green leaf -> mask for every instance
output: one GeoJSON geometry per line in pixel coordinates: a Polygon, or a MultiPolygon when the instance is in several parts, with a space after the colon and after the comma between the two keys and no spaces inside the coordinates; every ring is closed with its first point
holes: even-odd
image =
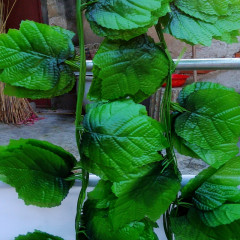
{"type": "Polygon", "coordinates": [[[50,98],[61,95],[68,92],[74,87],[76,81],[72,81],[75,77],[73,73],[68,67],[64,66],[59,66],[59,69],[63,69],[60,74],[59,82],[58,83],[53,89],[45,91],[39,90],[31,90],[26,88],[13,86],[9,84],[6,84],[5,87],[4,92],[6,95],[20,97],[27,97],[32,99],[49,98],[50,98]]]}
{"type": "MultiPolygon", "coordinates": [[[[23,21],[20,26],[20,30],[10,29],[7,34],[1,34],[0,39],[0,70],[3,70],[0,75],[0,81],[4,82],[11,86],[16,91],[18,96],[24,97],[39,98],[43,97],[48,98],[62,94],[71,89],[75,81],[75,78],[69,66],[64,64],[65,60],[73,58],[75,54],[74,46],[71,40],[74,34],[68,30],[64,30],[58,27],[51,27],[47,25],[33,22],[31,21],[23,21]]],[[[12,93],[9,89],[7,92],[12,93]]]]}
{"type": "Polygon", "coordinates": [[[112,189],[114,193],[118,198],[110,207],[110,217],[112,221],[113,226],[117,228],[121,227],[130,222],[134,221],[138,221],[146,217],[150,218],[153,222],[154,221],[158,220],[163,213],[168,209],[171,203],[175,200],[179,190],[180,190],[180,181],[171,166],[167,168],[162,172],[162,167],[158,164],[146,175],[137,179],[127,181],[123,181],[118,183],[114,183],[112,189]]]}
{"type": "Polygon", "coordinates": [[[199,211],[199,215],[202,220],[207,226],[214,227],[221,225],[224,225],[229,224],[235,221],[240,219],[240,204],[225,204],[213,211],[199,211]]]}
{"type": "Polygon", "coordinates": [[[195,192],[193,200],[196,206],[200,209],[209,211],[214,209],[220,206],[226,202],[230,203],[231,202],[240,202],[240,191],[239,187],[240,183],[240,173],[239,175],[240,167],[240,157],[235,157],[227,162],[227,163],[220,168],[201,185],[195,192]]]}
{"type": "Polygon", "coordinates": [[[127,42],[125,41],[116,41],[106,40],[103,42],[93,60],[94,64],[93,72],[94,76],[93,82],[90,89],[89,94],[90,99],[95,100],[114,100],[130,96],[136,102],[140,102],[154,93],[163,83],[168,74],[169,68],[169,61],[167,58],[165,53],[157,46],[155,44],[151,38],[144,35],[127,42]]]}
{"type": "Polygon", "coordinates": [[[148,28],[149,28],[157,23],[159,17],[164,16],[170,9],[169,4],[170,0],[138,0],[137,2],[130,0],[98,0],[97,2],[92,4],[87,7],[86,17],[90,24],[93,31],[98,35],[106,37],[110,39],[118,39],[129,40],[134,37],[135,37],[147,32],[148,28]]]}
{"type": "Polygon", "coordinates": [[[82,235],[80,235],[81,239],[102,240],[124,240],[128,239],[135,240],[156,240],[158,239],[156,235],[153,231],[154,224],[147,219],[143,219],[142,221],[130,223],[121,228],[117,230],[114,230],[111,222],[108,215],[108,209],[100,209],[95,207],[98,202],[87,200],[84,205],[82,219],[82,229],[80,229],[82,235]],[[87,239],[86,237],[87,234],[87,239]]]}
{"type": "Polygon", "coordinates": [[[41,207],[54,207],[60,205],[62,201],[67,195],[69,190],[75,181],[67,181],[64,179],[72,175],[71,171],[76,163],[76,159],[72,155],[61,148],[47,142],[30,139],[21,139],[19,140],[11,140],[9,145],[0,149],[0,180],[16,188],[19,198],[23,199],[26,205],[35,205],[41,207]]]}
{"type": "Polygon", "coordinates": [[[135,176],[140,176],[148,169],[142,167],[145,165],[162,160],[163,158],[158,152],[168,146],[167,142],[163,134],[163,130],[161,124],[155,120],[147,116],[147,112],[144,106],[136,104],[130,100],[123,101],[118,101],[98,106],[95,108],[91,108],[85,116],[83,123],[85,130],[83,136],[81,149],[82,153],[82,166],[90,172],[98,175],[105,180],[118,181],[130,179],[135,176]]]}
{"type": "MultiPolygon", "coordinates": [[[[207,163],[216,168],[219,167],[239,152],[237,145],[238,139],[240,135],[240,95],[233,90],[214,83],[206,83],[203,82],[190,85],[183,89],[179,97],[179,102],[181,106],[185,108],[188,111],[177,115],[174,126],[176,135],[179,137],[178,141],[182,141],[182,144],[192,151],[207,163]]],[[[181,153],[186,154],[186,151],[181,153]]],[[[178,150],[182,150],[179,147],[178,150]]]]}
{"type": "Polygon", "coordinates": [[[162,20],[165,29],[164,30],[165,32],[170,34],[177,38],[186,42],[193,45],[199,44],[207,46],[210,46],[212,39],[220,39],[228,42],[229,43],[238,42],[237,37],[239,34],[238,30],[240,29],[240,5],[239,1],[224,0],[220,2],[216,0],[207,1],[199,0],[176,0],[171,6],[172,11],[165,16],[162,20]],[[230,4],[226,4],[227,1],[230,4]]]}
{"type": "Polygon", "coordinates": [[[192,207],[191,209],[181,216],[176,216],[178,217],[172,216],[171,219],[171,230],[173,231],[175,238],[175,240],[206,240],[237,240],[239,239],[240,231],[240,221],[235,221],[230,224],[223,225],[216,227],[209,227],[204,224],[200,219],[198,215],[196,210],[192,207]]]}
{"type": "Polygon", "coordinates": [[[88,199],[91,200],[96,201],[95,204],[95,208],[109,208],[112,201],[116,200],[116,196],[114,195],[112,191],[112,187],[113,183],[109,181],[100,180],[97,185],[92,192],[88,193],[88,199]]]}
{"type": "Polygon", "coordinates": [[[178,136],[173,132],[172,136],[174,147],[177,151],[179,153],[183,155],[192,157],[193,158],[197,158],[198,160],[199,156],[196,153],[189,148],[185,143],[186,143],[186,141],[178,136]]]}
{"type": "Polygon", "coordinates": [[[174,4],[180,9],[187,14],[208,22],[216,22],[219,16],[229,15],[230,13],[230,8],[235,2],[236,4],[236,0],[224,0],[219,2],[218,0],[202,1],[204,0],[175,0],[174,4]]]}
{"type": "Polygon", "coordinates": [[[214,227],[221,225],[228,224],[236,220],[240,219],[240,157],[235,157],[229,161],[217,170],[211,167],[203,171],[196,177],[192,180],[183,188],[181,197],[188,199],[191,197],[197,211],[201,219],[207,226],[214,227]]]}
{"type": "Polygon", "coordinates": [[[62,238],[51,235],[37,230],[36,229],[33,233],[29,233],[26,235],[19,235],[19,236],[14,239],[16,240],[63,240],[62,238]]]}

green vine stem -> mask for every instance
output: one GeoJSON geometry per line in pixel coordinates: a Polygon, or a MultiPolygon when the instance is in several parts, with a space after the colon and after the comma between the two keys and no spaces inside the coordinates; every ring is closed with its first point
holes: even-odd
{"type": "MultiPolygon", "coordinates": [[[[82,112],[82,108],[85,88],[86,68],[86,60],[84,44],[84,32],[83,27],[82,10],[82,0],[76,0],[76,6],[77,26],[77,30],[79,39],[80,53],[80,69],[79,80],[77,97],[76,116],[75,126],[76,128],[76,139],[78,150],[81,157],[80,149],[81,135],[82,128],[81,127],[82,115],[81,117],[82,112]]],[[[77,211],[75,221],[76,240],[78,240],[80,226],[81,216],[81,212],[83,204],[85,199],[87,186],[88,186],[89,173],[83,169],[82,170],[82,188],[79,195],[77,206],[77,211]]]]}
{"type": "MultiPolygon", "coordinates": [[[[172,163],[176,174],[181,178],[178,171],[177,162],[173,147],[173,141],[171,131],[172,133],[171,112],[172,89],[172,74],[175,70],[175,66],[173,62],[172,58],[168,50],[167,45],[165,41],[160,20],[157,25],[155,27],[157,33],[160,41],[160,44],[159,44],[164,51],[169,61],[169,71],[165,91],[161,105],[160,117],[160,121],[162,122],[165,127],[166,133],[166,137],[169,143],[169,147],[166,149],[167,157],[166,155],[167,160],[165,166],[162,171],[163,171],[172,163]]],[[[165,233],[168,240],[173,240],[173,234],[171,230],[170,215],[171,209],[171,205],[168,210],[164,213],[163,218],[163,224],[165,233]]],[[[177,198],[173,205],[178,205],[177,198]]]]}
{"type": "Polygon", "coordinates": [[[173,62],[172,58],[168,50],[167,45],[165,41],[160,20],[157,25],[155,27],[157,33],[160,41],[160,45],[164,51],[169,61],[169,71],[167,79],[167,83],[161,106],[160,117],[161,122],[162,122],[166,129],[166,136],[168,140],[169,144],[169,148],[167,148],[167,152],[168,162],[166,166],[166,168],[169,164],[174,162],[175,164],[176,174],[177,172],[177,163],[173,148],[172,138],[171,133],[171,127],[172,129],[171,122],[171,118],[170,114],[171,108],[172,88],[172,79],[171,75],[175,70],[175,66],[173,62]]]}

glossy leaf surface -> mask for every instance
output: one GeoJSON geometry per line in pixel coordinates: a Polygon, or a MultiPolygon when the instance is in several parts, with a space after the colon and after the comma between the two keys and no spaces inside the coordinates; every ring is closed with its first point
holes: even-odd
{"type": "Polygon", "coordinates": [[[128,0],[100,0],[95,3],[89,5],[86,12],[86,16],[90,24],[93,31],[98,35],[106,37],[110,39],[119,39],[128,40],[132,38],[140,35],[147,32],[148,28],[156,24],[159,17],[164,16],[170,9],[169,4],[170,0],[147,0],[149,1],[141,0],[136,1],[128,0]]]}
{"type": "Polygon", "coordinates": [[[101,105],[90,109],[84,119],[83,125],[85,129],[85,133],[83,134],[82,147],[83,157],[81,161],[83,167],[89,171],[98,175],[105,180],[118,181],[130,179],[134,176],[140,176],[145,169],[144,165],[162,160],[162,156],[158,153],[168,145],[164,136],[163,135],[163,130],[161,124],[147,116],[147,112],[144,106],[136,104],[130,100],[123,100],[101,105]]]}
{"type": "Polygon", "coordinates": [[[205,83],[203,82],[190,85],[183,89],[179,96],[179,102],[181,106],[185,108],[187,112],[180,113],[175,120],[175,134],[179,137],[178,142],[179,145],[179,141],[192,151],[207,163],[216,168],[220,167],[223,164],[238,153],[238,149],[237,144],[240,133],[240,95],[233,90],[214,83],[205,83]]]}
{"type": "Polygon", "coordinates": [[[240,219],[240,175],[240,157],[235,157],[229,161],[217,170],[211,167],[201,172],[198,176],[193,179],[183,188],[182,193],[182,197],[188,199],[191,197],[195,207],[202,221],[207,225],[211,227],[215,227],[221,225],[232,223],[236,220],[240,219]]]}
{"type": "Polygon", "coordinates": [[[172,11],[163,18],[163,22],[165,27],[165,32],[169,33],[177,38],[193,45],[199,44],[203,45],[210,46],[213,39],[221,40],[230,43],[238,42],[237,37],[239,35],[240,23],[240,5],[239,1],[231,0],[218,1],[214,0],[209,1],[197,0],[175,0],[171,5],[172,11]]]}
{"type": "Polygon", "coordinates": [[[209,227],[204,224],[200,219],[195,209],[190,209],[186,215],[171,218],[171,228],[174,233],[175,239],[178,240],[219,240],[219,239],[224,240],[238,240],[239,238],[240,230],[239,225],[240,227],[240,222],[239,220],[231,223],[232,224],[223,225],[216,227],[209,227]]]}
{"type": "Polygon", "coordinates": [[[93,192],[89,192],[88,199],[84,205],[82,219],[82,236],[84,240],[86,235],[93,240],[112,240],[110,239],[123,240],[127,239],[136,240],[157,240],[157,237],[153,231],[153,227],[156,227],[156,225],[147,219],[144,219],[140,221],[134,221],[123,226],[117,229],[109,217],[109,207],[115,202],[116,198],[111,189],[113,183],[106,181],[101,180],[96,187],[93,192]]]}
{"type": "Polygon", "coordinates": [[[114,183],[112,188],[114,193],[118,198],[110,207],[110,218],[112,221],[113,226],[117,228],[123,226],[127,223],[134,221],[138,221],[146,217],[147,217],[153,221],[157,221],[163,213],[167,210],[171,203],[175,200],[179,190],[180,190],[180,181],[174,172],[172,168],[168,167],[163,173],[160,165],[153,167],[151,171],[147,174],[137,179],[132,180],[128,181],[123,181],[118,183],[114,183]]]}
{"type": "Polygon", "coordinates": [[[7,83],[7,88],[6,92],[10,95],[16,95],[20,97],[43,98],[48,98],[63,94],[70,90],[75,82],[75,78],[70,68],[64,64],[65,60],[73,58],[75,53],[74,46],[71,40],[74,35],[72,32],[56,27],[51,27],[47,25],[33,22],[31,21],[23,21],[20,26],[20,30],[10,29],[7,34],[1,34],[0,39],[0,81],[7,83]]]}
{"type": "Polygon", "coordinates": [[[144,35],[127,42],[125,41],[114,41],[106,40],[103,42],[93,60],[94,64],[93,72],[94,76],[93,82],[90,89],[89,96],[91,100],[114,100],[130,96],[136,102],[140,102],[150,96],[159,88],[160,88],[168,74],[169,68],[169,62],[164,52],[157,46],[155,44],[152,39],[144,35]]]}
{"type": "Polygon", "coordinates": [[[62,238],[51,235],[40,231],[35,230],[33,233],[29,233],[26,235],[19,235],[19,236],[14,239],[16,240],[63,240],[62,238]]]}
{"type": "Polygon", "coordinates": [[[40,141],[32,139],[26,140],[22,139],[20,140],[12,140],[8,146],[0,148],[0,180],[10,185],[15,188],[18,194],[19,198],[23,199],[26,205],[35,205],[41,207],[54,207],[60,205],[62,201],[67,195],[69,190],[75,181],[67,181],[64,179],[72,175],[71,171],[77,161],[72,155],[61,148],[45,141],[40,141]]]}

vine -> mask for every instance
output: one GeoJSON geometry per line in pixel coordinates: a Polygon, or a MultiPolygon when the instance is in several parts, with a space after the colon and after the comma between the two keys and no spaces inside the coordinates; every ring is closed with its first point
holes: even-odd
{"type": "MultiPolygon", "coordinates": [[[[188,85],[180,92],[177,103],[171,103],[172,87],[171,75],[176,69],[164,38],[164,33],[169,33],[179,39],[191,44],[209,45],[213,39],[221,40],[231,43],[236,42],[240,27],[240,5],[238,1],[230,0],[220,5],[219,1],[213,0],[211,6],[201,0],[154,0],[133,2],[126,0],[116,1],[110,0],[86,1],[76,0],[77,29],[79,38],[80,56],[76,56],[72,39],[75,34],[62,28],[23,20],[19,30],[9,30],[7,34],[0,35],[0,80],[6,84],[5,94],[36,99],[41,98],[50,98],[69,92],[75,84],[74,71],[80,70],[77,98],[75,132],[80,161],[63,149],[48,142],[31,139],[10,140],[9,146],[0,147],[0,179],[14,187],[25,204],[43,207],[55,207],[60,205],[77,179],[82,180],[82,187],[78,199],[75,223],[75,240],[154,240],[159,239],[153,230],[157,227],[156,221],[163,215],[163,226],[168,240],[220,240],[235,240],[239,239],[240,209],[240,159],[236,156],[239,151],[237,144],[240,134],[240,96],[233,89],[214,83],[201,82],[188,85]],[[83,11],[93,30],[96,34],[105,38],[93,60],[93,81],[87,97],[93,102],[86,107],[86,114],[82,118],[82,106],[85,87],[86,59],[84,46],[83,11]],[[197,159],[201,159],[211,165],[181,189],[181,179],[174,148],[180,153],[197,159]],[[156,92],[165,81],[167,83],[160,111],[160,123],[148,116],[146,108],[140,103],[156,92]],[[90,173],[98,175],[101,179],[93,191],[86,194],[90,173]],[[146,34],[148,29],[154,25],[160,42],[156,43],[146,34]]],[[[15,239],[64,240],[39,230],[16,237],[15,239]]]]}
{"type": "MultiPolygon", "coordinates": [[[[80,67],[79,71],[80,73],[79,77],[78,90],[77,98],[76,113],[76,123],[75,121],[76,129],[76,139],[78,150],[81,157],[80,141],[81,143],[81,136],[83,129],[81,125],[82,119],[82,108],[85,88],[86,66],[86,59],[84,43],[84,34],[82,16],[82,2],[81,0],[77,0],[76,8],[77,24],[77,29],[79,38],[80,54],[80,67]]],[[[86,191],[88,186],[89,174],[85,169],[81,169],[82,173],[82,187],[78,200],[77,206],[77,210],[75,222],[76,240],[80,239],[79,238],[79,233],[81,217],[81,213],[83,204],[86,197],[86,191]]]]}

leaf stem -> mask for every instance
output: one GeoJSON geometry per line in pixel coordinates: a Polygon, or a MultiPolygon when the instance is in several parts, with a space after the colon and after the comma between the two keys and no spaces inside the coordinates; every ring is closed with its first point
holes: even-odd
{"type": "Polygon", "coordinates": [[[171,109],[172,89],[172,79],[171,75],[175,70],[175,66],[173,62],[172,58],[167,48],[167,45],[165,41],[162,29],[161,22],[159,21],[155,27],[157,33],[160,40],[160,45],[163,49],[169,61],[169,71],[167,79],[167,83],[161,106],[160,117],[161,121],[165,127],[166,129],[166,137],[169,143],[169,147],[167,150],[168,162],[166,166],[164,167],[167,167],[170,163],[175,162],[175,165],[177,165],[176,158],[173,150],[173,146],[171,134],[171,127],[172,129],[171,122],[171,118],[170,113],[171,109]]]}
{"type": "MultiPolygon", "coordinates": [[[[81,139],[81,127],[82,115],[81,117],[82,112],[82,108],[85,88],[86,68],[86,60],[84,44],[84,35],[83,24],[82,13],[81,8],[82,0],[76,0],[76,8],[77,26],[77,30],[79,39],[80,53],[80,71],[78,87],[77,99],[76,114],[76,118],[75,122],[76,132],[75,131],[77,145],[80,156],[81,157],[80,145],[81,139]]],[[[75,221],[76,240],[79,240],[80,223],[81,219],[81,212],[85,198],[86,194],[86,190],[88,185],[89,173],[83,169],[82,170],[82,188],[79,195],[77,206],[77,211],[75,221]]]]}

